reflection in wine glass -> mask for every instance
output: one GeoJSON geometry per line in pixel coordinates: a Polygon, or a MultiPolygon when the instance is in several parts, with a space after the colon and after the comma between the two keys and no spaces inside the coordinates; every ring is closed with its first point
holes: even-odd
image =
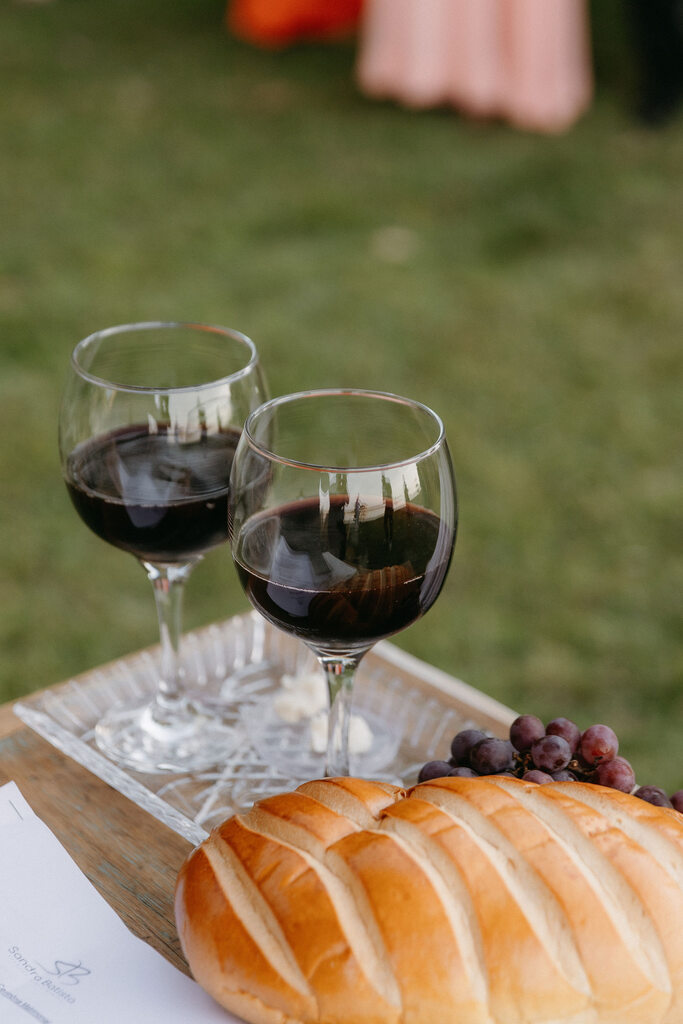
{"type": "Polygon", "coordinates": [[[139,559],[154,587],[161,637],[161,676],[155,698],[131,708],[113,709],[97,724],[96,739],[101,749],[114,760],[141,772],[187,772],[222,762],[234,741],[234,731],[216,717],[202,713],[186,695],[179,655],[183,586],[195,565],[213,548],[227,540],[227,507],[230,467],[246,415],[266,398],[264,381],[254,343],[237,331],[205,325],[155,322],[124,325],[97,332],[80,342],[73,352],[60,413],[60,450],[66,486],[78,514],[96,535],[139,559]]]}
{"type": "Polygon", "coordinates": [[[450,564],[457,526],[455,482],[443,426],[438,416],[422,404],[382,392],[331,389],[284,396],[266,403],[249,415],[233,461],[229,505],[231,549],[240,580],[252,604],[273,624],[303,640],[315,653],[326,674],[329,694],[326,775],[350,774],[348,737],[354,673],[361,659],[376,641],[406,628],[429,609],[440,592],[450,564]]]}

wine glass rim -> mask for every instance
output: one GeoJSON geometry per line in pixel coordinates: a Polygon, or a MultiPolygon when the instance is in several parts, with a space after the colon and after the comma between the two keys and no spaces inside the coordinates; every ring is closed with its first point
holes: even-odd
{"type": "Polygon", "coordinates": [[[254,342],[245,334],[235,329],[222,326],[194,321],[141,321],[115,325],[93,332],[78,342],[71,354],[71,362],[75,372],[83,379],[91,383],[124,392],[137,393],[153,393],[166,394],[184,392],[195,392],[239,379],[251,372],[258,362],[258,354],[254,342]],[[226,375],[194,385],[170,386],[138,385],[121,382],[102,377],[86,369],[80,361],[81,354],[95,341],[115,335],[147,330],[175,329],[176,328],[194,329],[224,336],[245,345],[249,353],[249,359],[240,369],[226,375]]]}
{"type": "Polygon", "coordinates": [[[275,397],[265,402],[249,414],[242,432],[251,447],[270,459],[281,464],[317,472],[323,471],[360,473],[391,469],[423,461],[444,445],[445,439],[445,428],[441,417],[427,405],[415,399],[404,397],[392,392],[377,390],[339,387],[305,390],[275,397]],[[358,466],[320,464],[302,461],[278,454],[256,439],[253,433],[253,425],[256,419],[280,406],[307,398],[318,398],[327,396],[373,398],[408,406],[425,414],[434,421],[438,430],[438,435],[433,443],[409,457],[388,461],[358,466]]]}

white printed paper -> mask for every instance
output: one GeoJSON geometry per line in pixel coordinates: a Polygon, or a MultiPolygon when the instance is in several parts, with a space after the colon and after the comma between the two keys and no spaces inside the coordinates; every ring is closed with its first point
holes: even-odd
{"type": "Polygon", "coordinates": [[[0,1021],[4,1024],[170,1024],[238,1024],[240,1020],[221,1008],[195,983],[144,942],[134,936],[94,888],[45,824],[36,816],[13,781],[0,788],[0,1021]]]}

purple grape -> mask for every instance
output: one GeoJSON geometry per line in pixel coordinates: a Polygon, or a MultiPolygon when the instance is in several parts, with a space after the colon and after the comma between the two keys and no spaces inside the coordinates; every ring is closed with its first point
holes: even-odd
{"type": "Polygon", "coordinates": [[[670,807],[674,807],[664,790],[659,787],[650,785],[646,785],[641,787],[635,791],[635,796],[657,806],[670,807]]]}
{"type": "Polygon", "coordinates": [[[617,755],[619,746],[618,738],[612,729],[608,725],[596,724],[584,731],[581,737],[579,749],[580,756],[588,766],[593,767],[612,759],[617,755]]]}
{"type": "Polygon", "coordinates": [[[453,739],[451,743],[451,761],[454,766],[469,766],[469,760],[470,752],[475,744],[486,738],[486,734],[482,731],[477,729],[467,729],[459,732],[453,739]]]}
{"type": "Polygon", "coordinates": [[[581,731],[575,723],[563,717],[558,717],[547,724],[546,729],[546,735],[556,735],[560,736],[567,741],[573,754],[577,751],[581,738],[581,731]]]}
{"type": "Polygon", "coordinates": [[[615,789],[629,794],[635,785],[635,774],[631,765],[626,759],[620,756],[616,756],[611,760],[602,763],[597,766],[595,777],[595,782],[600,785],[615,789]]]}
{"type": "Polygon", "coordinates": [[[509,738],[516,750],[523,753],[529,750],[534,742],[544,736],[546,731],[542,721],[534,715],[525,714],[517,717],[510,726],[509,733],[509,738]]]}
{"type": "Polygon", "coordinates": [[[539,784],[545,784],[553,781],[553,777],[549,774],[543,771],[536,769],[531,769],[522,776],[523,780],[539,784]]]}
{"type": "Polygon", "coordinates": [[[672,806],[679,812],[683,813],[683,789],[678,789],[670,798],[672,806]]]}
{"type": "Polygon", "coordinates": [[[508,741],[492,737],[488,737],[476,743],[470,754],[470,765],[479,775],[487,775],[498,774],[510,770],[512,766],[513,750],[512,744],[508,741]]]}
{"type": "Polygon", "coordinates": [[[567,767],[572,757],[572,751],[567,741],[560,736],[543,736],[532,745],[531,752],[533,763],[536,768],[549,773],[559,771],[567,767]]]}
{"type": "Polygon", "coordinates": [[[478,777],[476,772],[468,766],[458,766],[449,771],[449,777],[478,777]]]}
{"type": "Polygon", "coordinates": [[[576,781],[577,779],[576,775],[572,772],[565,769],[561,769],[563,770],[556,771],[552,773],[552,779],[555,781],[576,781]]]}
{"type": "Polygon", "coordinates": [[[420,770],[418,777],[418,783],[448,776],[452,772],[452,767],[448,762],[440,760],[434,760],[424,764],[420,770]]]}

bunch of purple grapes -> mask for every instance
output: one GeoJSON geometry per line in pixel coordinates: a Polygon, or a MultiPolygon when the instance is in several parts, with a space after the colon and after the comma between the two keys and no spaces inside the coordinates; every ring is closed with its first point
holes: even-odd
{"type": "Polygon", "coordinates": [[[419,770],[418,783],[441,777],[474,777],[490,775],[509,775],[540,784],[556,781],[575,781],[590,782],[629,793],[658,806],[672,807],[683,814],[683,788],[669,797],[661,787],[649,785],[637,787],[634,770],[628,760],[618,754],[619,742],[615,733],[608,725],[594,724],[582,732],[574,722],[562,717],[554,719],[546,725],[535,715],[524,714],[517,717],[510,726],[508,741],[493,737],[480,730],[472,728],[460,731],[451,741],[451,756],[448,761],[436,760],[428,762],[419,770]]]}

